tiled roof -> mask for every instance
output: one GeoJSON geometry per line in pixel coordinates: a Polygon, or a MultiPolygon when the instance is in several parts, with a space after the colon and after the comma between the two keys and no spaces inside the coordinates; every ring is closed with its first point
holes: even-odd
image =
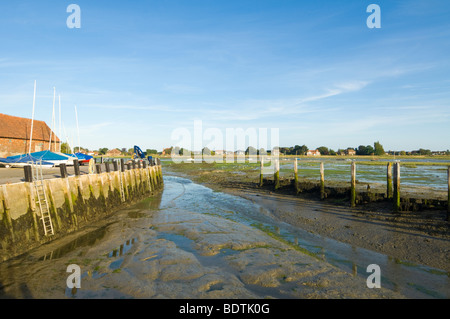
{"type": "MultiPolygon", "coordinates": [[[[30,139],[31,119],[24,118],[3,114],[0,113],[0,138],[30,139]]],[[[51,129],[48,126],[44,121],[34,120],[33,123],[33,140],[49,141],[51,129]]],[[[56,135],[56,142],[60,141],[56,135]]],[[[52,141],[54,138],[52,135],[52,141]]]]}

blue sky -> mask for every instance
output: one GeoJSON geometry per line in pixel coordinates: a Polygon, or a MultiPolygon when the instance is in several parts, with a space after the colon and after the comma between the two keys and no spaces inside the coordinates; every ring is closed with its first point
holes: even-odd
{"type": "Polygon", "coordinates": [[[388,150],[411,150],[421,148],[436,150],[450,150],[450,2],[443,0],[419,1],[327,1],[249,0],[119,1],[1,1],[0,9],[0,113],[31,118],[34,80],[37,80],[36,118],[51,123],[52,113],[53,86],[61,96],[63,121],[67,134],[76,144],[77,138],[74,106],[77,104],[81,144],[89,149],[139,146],[161,150],[178,142],[170,138],[176,128],[185,128],[193,132],[195,120],[201,120],[204,129],[215,128],[225,133],[226,128],[279,128],[280,146],[306,145],[310,148],[325,146],[335,149],[368,145],[378,141],[388,150]],[[73,2],[81,7],[81,29],[68,29],[66,7],[73,2]],[[381,7],[381,29],[368,29],[366,7],[373,2],[381,7]]]}

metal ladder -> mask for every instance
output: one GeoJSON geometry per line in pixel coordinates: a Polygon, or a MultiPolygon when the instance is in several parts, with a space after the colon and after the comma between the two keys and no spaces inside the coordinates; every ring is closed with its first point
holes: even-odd
{"type": "Polygon", "coordinates": [[[43,177],[42,168],[42,161],[35,163],[31,162],[33,182],[36,193],[36,203],[38,204],[41,214],[41,219],[43,223],[44,232],[45,236],[54,235],[54,231],[50,214],[43,177]]]}

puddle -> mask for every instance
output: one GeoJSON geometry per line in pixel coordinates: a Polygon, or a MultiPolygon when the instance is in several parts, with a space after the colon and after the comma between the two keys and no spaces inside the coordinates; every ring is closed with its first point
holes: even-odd
{"type": "Polygon", "coordinates": [[[109,224],[88,233],[84,235],[78,237],[72,241],[58,248],[47,253],[39,258],[38,259],[39,261],[52,260],[64,257],[64,256],[73,251],[79,248],[84,247],[90,247],[96,244],[96,242],[104,238],[107,231],[107,227],[111,224],[109,224]]]}
{"type": "Polygon", "coordinates": [[[133,238],[128,240],[122,244],[117,248],[113,249],[112,251],[108,253],[108,258],[115,257],[121,256],[125,254],[131,249],[135,242],[137,242],[137,238],[133,238]]]}
{"type": "Polygon", "coordinates": [[[116,273],[121,271],[121,266],[124,260],[124,256],[133,246],[137,240],[137,238],[133,238],[129,240],[128,240],[122,244],[117,248],[108,253],[107,257],[110,258],[122,257],[110,263],[109,268],[114,271],[112,273],[116,273]]]}
{"type": "Polygon", "coordinates": [[[127,212],[129,213],[127,214],[129,218],[141,218],[149,216],[145,213],[138,211],[129,211],[131,212],[127,212]]]}

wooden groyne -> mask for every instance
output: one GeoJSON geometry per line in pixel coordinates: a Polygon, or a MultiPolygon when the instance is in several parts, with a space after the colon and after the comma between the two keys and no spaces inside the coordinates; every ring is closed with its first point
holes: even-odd
{"type": "Polygon", "coordinates": [[[78,165],[74,166],[75,175],[67,175],[67,168],[61,164],[61,178],[46,179],[42,180],[44,192],[38,194],[36,183],[30,177],[30,169],[24,168],[26,182],[0,185],[0,261],[5,260],[25,252],[44,243],[79,229],[91,222],[100,220],[121,208],[155,194],[162,189],[163,181],[161,165],[148,165],[144,162],[139,162],[126,165],[122,162],[114,162],[112,169],[108,163],[97,164],[95,173],[80,175],[78,165]],[[44,194],[53,228],[51,234],[47,233],[42,219],[45,206],[40,205],[38,200],[43,201],[42,194],[44,194]]]}
{"type": "Polygon", "coordinates": [[[357,188],[357,163],[353,161],[350,166],[350,171],[351,177],[348,184],[344,182],[326,182],[324,165],[323,162],[319,162],[320,179],[316,181],[303,179],[299,176],[297,159],[295,159],[293,166],[293,178],[283,179],[280,178],[279,165],[275,160],[275,166],[274,178],[263,178],[262,170],[264,165],[261,164],[260,182],[259,183],[260,187],[267,187],[271,188],[275,191],[292,190],[294,194],[307,193],[317,193],[322,201],[328,198],[348,200],[351,207],[370,203],[383,201],[392,203],[392,212],[418,211],[426,209],[438,209],[447,211],[447,220],[450,221],[450,166],[447,170],[448,192],[448,200],[415,197],[410,195],[406,196],[401,194],[401,179],[400,174],[401,166],[400,162],[388,163],[386,167],[386,186],[385,191],[372,189],[368,183],[366,189],[361,190],[361,186],[357,188]]]}

